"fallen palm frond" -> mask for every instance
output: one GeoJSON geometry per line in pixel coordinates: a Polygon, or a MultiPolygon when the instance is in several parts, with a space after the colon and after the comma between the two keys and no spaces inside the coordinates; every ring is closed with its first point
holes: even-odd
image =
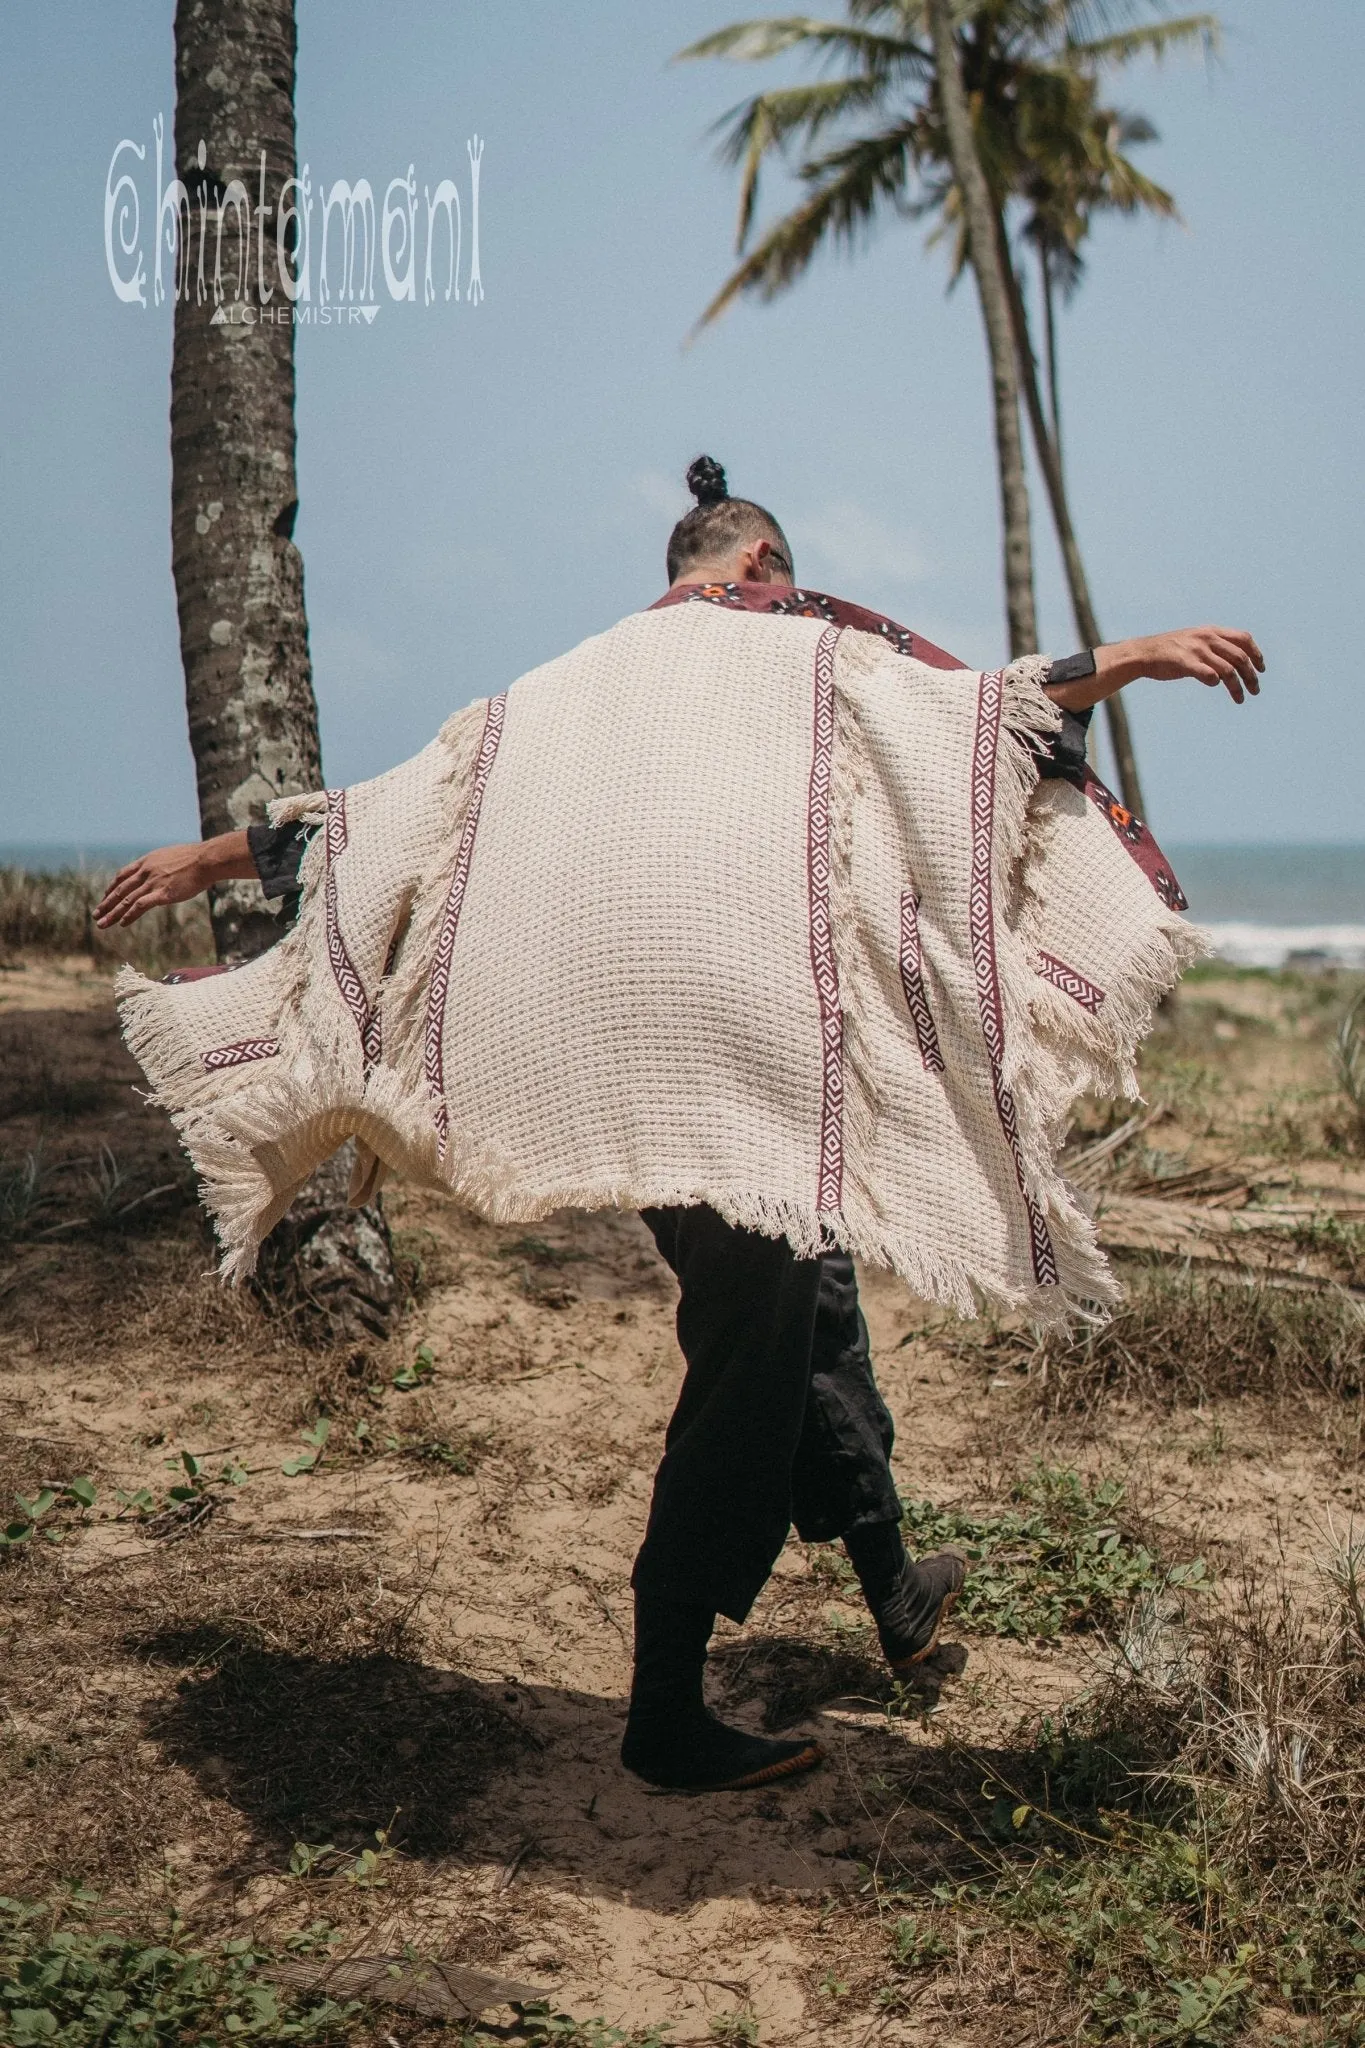
{"type": "Polygon", "coordinates": [[[391,1954],[356,1954],[323,1961],[285,1959],[265,1972],[275,1981],[341,2001],[359,1998],[402,2007],[426,2017],[449,2021],[469,2020],[498,2005],[527,2005],[545,1999],[545,1989],[454,1964],[448,1961],[407,1952],[391,1954]]]}
{"type": "Polygon", "coordinates": [[[1365,1209],[1357,1205],[1327,1210],[1319,1204],[1286,1204],[1264,1209],[1229,1209],[1216,1202],[1195,1204],[1123,1193],[1105,1195],[1097,1206],[1096,1219],[1100,1243],[1108,1250],[1193,1262],[1308,1290],[1337,1285],[1365,1293],[1356,1281],[1365,1275],[1365,1260],[1360,1259],[1365,1209]]]}

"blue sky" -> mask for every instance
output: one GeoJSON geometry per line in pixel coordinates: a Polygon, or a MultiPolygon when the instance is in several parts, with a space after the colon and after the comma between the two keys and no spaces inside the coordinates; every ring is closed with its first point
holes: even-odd
{"type": "MultiPolygon", "coordinates": [[[[688,349],[683,338],[730,261],[735,181],[711,157],[707,125],[766,75],[753,66],[667,64],[675,48],[742,12],[725,0],[567,9],[525,0],[366,5],[299,0],[299,153],[319,178],[456,177],[468,198],[467,137],[481,135],[481,305],[388,303],[372,326],[299,334],[299,516],[327,778],[336,784],[375,772],[422,746],[447,712],[657,596],[683,468],[703,448],[789,526],[802,579],[884,609],[978,663],[1002,654],[997,502],[979,317],[969,288],[945,299],[943,258],[912,223],[887,227],[858,258],[827,257],[779,304],[740,306],[688,349]]],[[[1143,684],[1128,693],[1155,828],[1177,842],[1365,838],[1359,783],[1365,728],[1357,649],[1362,523],[1362,162],[1358,144],[1365,15],[1357,0],[1228,0],[1223,59],[1132,68],[1114,96],[1151,114],[1162,134],[1143,166],[1179,195],[1187,226],[1110,222],[1095,235],[1089,277],[1063,323],[1064,406],[1075,510],[1102,621],[1110,637],[1209,619],[1252,627],[1270,658],[1265,696],[1241,711],[1193,686],[1143,684]]],[[[119,304],[104,270],[102,196],[113,147],[173,113],[171,0],[10,0],[0,19],[0,252],[5,342],[0,425],[0,840],[156,841],[197,831],[169,567],[168,309],[119,304]]],[[[1040,494],[1035,493],[1044,643],[1056,653],[1074,646],[1040,494]]]]}

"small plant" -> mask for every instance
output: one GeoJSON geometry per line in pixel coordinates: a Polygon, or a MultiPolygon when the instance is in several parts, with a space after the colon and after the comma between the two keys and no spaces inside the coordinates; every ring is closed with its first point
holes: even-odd
{"type": "Polygon", "coordinates": [[[116,1496],[120,1504],[120,1517],[131,1513],[147,1535],[163,1538],[184,1535],[207,1520],[216,1510],[222,1498],[215,1487],[244,1485],[251,1474],[235,1457],[229,1458],[215,1475],[207,1472],[202,1458],[186,1449],[165,1460],[170,1471],[181,1476],[159,1496],[146,1486],[130,1490],[117,1489],[116,1496]]]}
{"type": "Polygon", "coordinates": [[[49,1199],[41,1144],[25,1154],[21,1162],[14,1164],[0,1159],[0,1243],[20,1237],[49,1199]]]}
{"type": "Polygon", "coordinates": [[[109,1145],[101,1143],[93,1171],[85,1174],[85,1184],[92,1206],[92,1221],[98,1226],[107,1226],[125,1205],[128,1193],[128,1177],[109,1145]]]}
{"type": "Polygon", "coordinates": [[[1299,1223],[1293,1231],[1293,1241],[1300,1250],[1328,1257],[1348,1283],[1356,1284],[1365,1276],[1365,1226],[1343,1220],[1334,1214],[1315,1215],[1299,1223]]]}
{"type": "MultiPolygon", "coordinates": [[[[89,1477],[79,1477],[60,1486],[44,1486],[32,1500],[16,1492],[14,1498],[19,1514],[0,1533],[0,1552],[18,1550],[31,1543],[38,1533],[39,1525],[57,1508],[74,1508],[82,1516],[96,1504],[97,1490],[89,1477]]],[[[41,1532],[48,1541],[61,1542],[66,1532],[62,1526],[50,1525],[41,1532]]]]}
{"type": "Polygon", "coordinates": [[[920,1501],[907,1504],[906,1531],[918,1553],[952,1544],[964,1550],[972,1563],[955,1611],[955,1621],[968,1628],[1022,1639],[1055,1637],[1064,1630],[1110,1624],[1130,1601],[1161,1586],[1195,1587],[1206,1577],[1203,1561],[1166,1569],[1149,1549],[1126,1535],[1117,1516],[1125,1493],[1120,1482],[1106,1480],[1091,1490],[1072,1469],[1040,1464],[1011,1491],[1017,1508],[1001,1515],[979,1517],[920,1501]]]}
{"type": "Polygon", "coordinates": [[[425,1464],[434,1465],[460,1476],[468,1476],[473,1473],[483,1449],[483,1443],[465,1435],[455,1438],[415,1435],[403,1440],[395,1440],[405,1457],[425,1464]]]}
{"type": "MultiPolygon", "coordinates": [[[[157,2044],[243,2040],[274,2048],[274,2044],[337,2041],[350,2031],[357,2004],[341,2005],[319,1994],[292,1994],[277,1987],[263,1974],[274,1954],[245,1937],[203,1949],[187,1944],[183,1924],[173,1917],[159,1940],[97,1929],[88,1923],[95,1896],[77,1888],[58,1904],[44,1907],[0,1897],[0,2039],[17,2048],[153,2048],[157,2044]]],[[[316,1943],[319,1929],[301,1938],[316,1943]]]]}
{"type": "Polygon", "coordinates": [[[305,1880],[320,1874],[324,1864],[334,1863],[340,1854],[332,1843],[317,1845],[296,1841],[293,1845],[286,1874],[290,1879],[305,1880]]]}
{"type": "Polygon", "coordinates": [[[283,1462],[280,1468],[284,1476],[295,1477],[314,1471],[320,1462],[331,1431],[331,1420],[322,1416],[311,1430],[303,1431],[302,1436],[306,1449],[283,1462]]]}
{"type": "Polygon", "coordinates": [[[580,1262],[586,1257],[584,1253],[554,1246],[547,1241],[532,1234],[524,1234],[499,1248],[497,1257],[510,1260],[521,1260],[532,1266],[545,1267],[560,1267],[566,1264],[580,1262]]]}
{"type": "Polygon", "coordinates": [[[396,1857],[399,1852],[391,1845],[389,1829],[375,1831],[375,1847],[363,1849],[350,1866],[342,1873],[347,1882],[359,1889],[369,1890],[387,1887],[390,1881],[388,1866],[396,1857]]]}
{"type": "Polygon", "coordinates": [[[436,1369],[433,1355],[429,1346],[424,1343],[417,1351],[411,1364],[401,1366],[393,1375],[392,1384],[397,1390],[409,1391],[429,1384],[434,1377],[436,1369]]]}
{"type": "MultiPolygon", "coordinates": [[[[710,2019],[708,2029],[710,2037],[727,2048],[748,2048],[759,2041],[759,2023],[750,2009],[741,2008],[716,2014],[710,2019]]],[[[821,1988],[826,1989],[828,1981],[821,1988]]]]}

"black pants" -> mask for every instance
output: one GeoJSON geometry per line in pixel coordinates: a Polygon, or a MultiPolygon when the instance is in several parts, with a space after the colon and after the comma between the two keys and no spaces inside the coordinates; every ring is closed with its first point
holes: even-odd
{"type": "Polygon", "coordinates": [[[841,1253],[800,1260],[786,1243],[729,1225],[709,1207],[643,1211],[658,1247],[681,1283],[676,1327],[687,1370],[656,1478],[645,1538],[635,1564],[633,1583],[642,1593],[707,1606],[742,1623],[766,1580],[793,1522],[804,1541],[832,1541],[860,1525],[900,1521],[901,1508],[888,1467],[894,1426],[875,1384],[851,1259],[841,1253]]]}

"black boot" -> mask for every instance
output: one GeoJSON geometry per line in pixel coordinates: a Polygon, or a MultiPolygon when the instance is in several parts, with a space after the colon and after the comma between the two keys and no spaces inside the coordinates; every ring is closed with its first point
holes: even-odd
{"type": "Polygon", "coordinates": [[[880,1645],[894,1674],[904,1677],[936,1648],[941,1629],[959,1594],[966,1575],[966,1560],[960,1553],[948,1549],[913,1564],[906,1556],[898,1523],[867,1524],[845,1535],[844,1543],[877,1628],[880,1645]]]}
{"type": "Polygon", "coordinates": [[[809,1740],[772,1740],[731,1728],[709,1713],[703,1702],[702,1680],[715,1614],[703,1608],[637,1595],[635,1603],[635,1665],[630,1707],[621,1752],[624,1766],[653,1785],[680,1791],[717,1791],[761,1786],[811,1769],[823,1759],[819,1745],[809,1740]]]}

